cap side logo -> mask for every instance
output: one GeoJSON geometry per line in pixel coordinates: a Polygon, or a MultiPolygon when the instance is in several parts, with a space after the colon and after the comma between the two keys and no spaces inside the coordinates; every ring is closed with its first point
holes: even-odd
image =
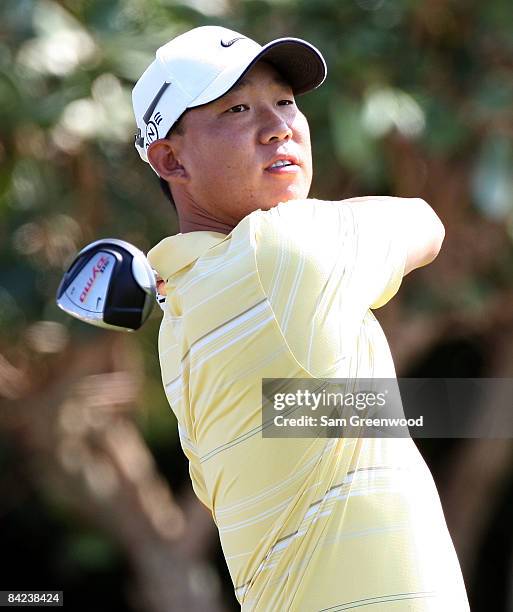
{"type": "Polygon", "coordinates": [[[221,45],[222,46],[226,48],[232,46],[236,41],[244,39],[246,37],[240,36],[238,37],[236,37],[228,41],[225,41],[221,39],[220,43],[221,45]]]}
{"type": "Polygon", "coordinates": [[[158,129],[154,122],[150,121],[147,125],[146,132],[146,147],[147,147],[153,142],[159,138],[158,129]]]}

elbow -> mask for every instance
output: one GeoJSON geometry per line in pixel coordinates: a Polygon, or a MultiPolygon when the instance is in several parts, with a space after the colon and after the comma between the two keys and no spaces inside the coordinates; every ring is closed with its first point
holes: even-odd
{"type": "Polygon", "coordinates": [[[431,209],[433,217],[432,243],[431,254],[432,256],[431,261],[433,261],[438,255],[442,247],[443,242],[445,238],[445,228],[441,220],[435,212],[431,209]]]}
{"type": "Polygon", "coordinates": [[[411,271],[418,268],[429,264],[434,261],[440,252],[445,236],[445,227],[435,211],[423,200],[417,197],[416,202],[416,206],[411,208],[413,215],[411,222],[410,241],[409,253],[407,259],[405,267],[405,275],[411,271]]]}

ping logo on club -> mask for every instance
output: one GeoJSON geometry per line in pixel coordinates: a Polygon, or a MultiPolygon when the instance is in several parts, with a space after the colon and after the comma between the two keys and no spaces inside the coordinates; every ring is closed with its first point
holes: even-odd
{"type": "Polygon", "coordinates": [[[99,275],[104,273],[105,270],[109,264],[109,260],[106,256],[102,255],[93,266],[91,273],[87,281],[85,286],[80,295],[80,300],[83,304],[85,302],[95,282],[99,275]]]}

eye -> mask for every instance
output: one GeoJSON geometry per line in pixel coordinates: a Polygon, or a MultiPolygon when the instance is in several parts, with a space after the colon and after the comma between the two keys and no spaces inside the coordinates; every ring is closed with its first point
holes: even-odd
{"type": "Polygon", "coordinates": [[[280,105],[291,105],[295,104],[295,101],[293,100],[287,99],[283,99],[285,100],[281,100],[277,103],[280,105]]]}
{"type": "Polygon", "coordinates": [[[232,107],[226,112],[233,113],[239,113],[249,109],[249,106],[245,104],[239,104],[237,105],[232,107]]]}

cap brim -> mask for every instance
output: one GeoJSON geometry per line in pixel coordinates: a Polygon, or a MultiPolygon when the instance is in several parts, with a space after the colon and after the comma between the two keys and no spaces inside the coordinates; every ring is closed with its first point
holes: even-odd
{"type": "Polygon", "coordinates": [[[194,108],[215,101],[224,95],[249,72],[258,61],[264,60],[272,64],[286,81],[291,85],[294,95],[300,95],[319,87],[326,78],[327,70],[326,64],[322,55],[314,46],[304,40],[293,38],[282,38],[273,41],[262,47],[252,59],[247,58],[240,65],[232,67],[228,72],[221,73],[212,84],[203,91],[187,108],[194,108]]]}
{"type": "Polygon", "coordinates": [[[295,95],[306,93],[320,86],[326,78],[327,70],[325,60],[317,49],[305,41],[293,38],[283,38],[271,42],[264,46],[245,71],[245,74],[257,62],[264,59],[274,65],[291,86],[295,95]]]}

